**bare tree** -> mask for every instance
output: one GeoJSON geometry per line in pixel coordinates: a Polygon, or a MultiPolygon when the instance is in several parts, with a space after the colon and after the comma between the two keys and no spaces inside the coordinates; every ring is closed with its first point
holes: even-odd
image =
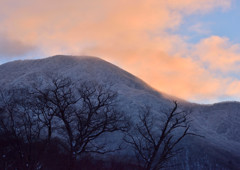
{"type": "Polygon", "coordinates": [[[17,167],[21,169],[30,169],[43,168],[44,166],[41,161],[41,156],[48,154],[48,147],[52,146],[51,141],[53,137],[59,138],[59,142],[63,148],[67,149],[69,156],[69,160],[68,169],[74,169],[74,163],[79,155],[80,157],[85,153],[95,153],[102,154],[120,149],[117,145],[116,148],[108,148],[107,143],[100,139],[103,135],[118,131],[125,131],[128,126],[122,113],[115,109],[117,93],[108,88],[93,82],[87,82],[75,84],[68,78],[56,77],[58,78],[52,78],[48,84],[42,88],[35,86],[34,88],[14,89],[2,92],[0,100],[0,143],[6,144],[2,151],[2,155],[10,155],[14,158],[10,160],[8,156],[8,162],[6,166],[17,167]]]}
{"type": "Polygon", "coordinates": [[[130,144],[133,148],[135,152],[137,158],[143,168],[147,170],[157,170],[163,168],[169,160],[177,154],[181,152],[183,148],[179,147],[178,144],[188,135],[197,135],[189,131],[190,127],[189,112],[179,109],[176,101],[174,101],[174,107],[164,114],[159,114],[158,116],[162,115],[166,116],[164,120],[160,121],[161,124],[155,123],[159,121],[155,114],[154,117],[149,107],[143,108],[139,116],[140,121],[136,124],[135,131],[127,133],[127,137],[125,139],[126,142],[130,144]]]}
{"type": "Polygon", "coordinates": [[[77,144],[76,147],[77,153],[94,152],[104,154],[104,153],[113,151],[115,150],[110,150],[105,148],[106,144],[96,145],[97,144],[93,141],[105,133],[109,133],[117,131],[125,131],[128,125],[126,120],[121,112],[117,111],[115,108],[117,93],[101,85],[95,83],[87,83],[83,83],[78,90],[80,95],[80,99],[81,107],[74,113],[77,118],[77,129],[78,133],[75,139],[77,144]]]}
{"type": "Polygon", "coordinates": [[[41,148],[42,142],[40,136],[42,132],[42,124],[38,120],[35,114],[32,112],[33,108],[31,103],[32,99],[27,90],[25,89],[13,89],[5,92],[1,92],[1,108],[0,132],[4,137],[7,142],[2,153],[5,157],[8,156],[8,162],[9,163],[5,162],[6,166],[11,166],[7,168],[17,167],[21,169],[34,169],[38,166],[39,162],[40,151],[45,147],[41,148]]]}
{"type": "Polygon", "coordinates": [[[38,117],[49,127],[49,132],[51,131],[52,119],[56,118],[60,119],[61,133],[67,135],[67,148],[69,153],[70,163],[70,168],[73,168],[73,164],[78,156],[80,156],[84,153],[94,152],[97,153],[104,153],[114,151],[119,148],[113,149],[109,149],[105,147],[107,143],[96,142],[99,137],[107,133],[118,131],[124,131],[127,126],[123,114],[115,110],[115,101],[118,94],[108,88],[93,82],[85,82],[78,85],[74,84],[70,78],[57,78],[51,79],[51,84],[43,89],[36,89],[35,94],[37,94],[39,101],[43,101],[44,105],[43,109],[47,108],[51,110],[46,116],[45,110],[42,111],[43,115],[38,117]]]}

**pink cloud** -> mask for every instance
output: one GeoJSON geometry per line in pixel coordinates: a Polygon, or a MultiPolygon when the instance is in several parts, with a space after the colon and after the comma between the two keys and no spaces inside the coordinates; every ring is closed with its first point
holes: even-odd
{"type": "Polygon", "coordinates": [[[201,62],[207,64],[211,70],[222,71],[222,72],[235,71],[239,71],[240,61],[240,44],[234,44],[230,42],[228,38],[221,37],[217,36],[211,36],[211,37],[204,39],[199,43],[195,46],[194,50],[193,55],[197,56],[200,61],[201,62]]]}

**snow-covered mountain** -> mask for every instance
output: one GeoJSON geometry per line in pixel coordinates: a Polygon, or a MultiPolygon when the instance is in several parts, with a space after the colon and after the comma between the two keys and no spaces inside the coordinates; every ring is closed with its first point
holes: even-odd
{"type": "Polygon", "coordinates": [[[46,80],[49,76],[58,75],[70,77],[75,81],[96,81],[101,84],[112,84],[112,89],[118,92],[118,107],[122,109],[132,120],[136,119],[139,107],[146,105],[151,106],[153,112],[158,113],[162,108],[171,107],[172,100],[178,100],[183,107],[191,108],[192,112],[191,118],[192,120],[192,131],[205,137],[204,138],[194,137],[188,137],[185,141],[184,145],[187,150],[173,161],[180,162],[179,169],[240,169],[240,102],[231,102],[219,103],[211,105],[204,105],[194,104],[166,95],[155,90],[138,78],[114,65],[96,57],[91,57],[83,56],[79,57],[58,55],[44,59],[34,60],[23,60],[15,61],[0,65],[0,85],[2,89],[14,87],[28,86],[36,82],[40,85],[44,85],[46,80]]]}

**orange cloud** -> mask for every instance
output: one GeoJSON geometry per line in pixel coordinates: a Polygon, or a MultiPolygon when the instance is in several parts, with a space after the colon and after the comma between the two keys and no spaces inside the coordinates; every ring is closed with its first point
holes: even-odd
{"type": "Polygon", "coordinates": [[[0,1],[0,7],[1,15],[5,15],[6,19],[0,24],[4,26],[0,28],[1,31],[8,32],[10,36],[35,43],[43,43],[44,40],[49,39],[52,41],[64,40],[76,42],[84,42],[80,40],[95,40],[101,38],[111,40],[111,37],[115,38],[124,35],[130,35],[138,33],[144,34],[147,31],[159,32],[169,28],[174,29],[180,24],[184,13],[190,14],[199,11],[206,12],[217,7],[227,8],[230,4],[230,0],[203,0],[199,2],[198,0],[183,0],[179,1],[167,0],[151,0],[147,1],[143,0],[134,0],[130,1],[126,0],[119,0],[115,1],[103,0],[96,1],[90,0],[73,1],[59,0],[48,1],[46,0],[38,0],[34,1],[26,0],[10,0],[8,1],[0,1]],[[6,6],[8,11],[6,11],[6,6]]]}
{"type": "Polygon", "coordinates": [[[240,94],[240,87],[239,89],[240,85],[240,80],[233,80],[228,87],[226,93],[230,96],[239,96],[240,94]]]}
{"type": "MultiPolygon", "coordinates": [[[[116,64],[123,66],[123,68],[133,73],[147,82],[153,87],[159,90],[168,94],[180,97],[186,99],[196,100],[205,99],[212,100],[216,99],[220,95],[226,95],[225,88],[228,87],[229,79],[218,77],[216,77],[214,73],[212,73],[208,70],[202,67],[200,63],[190,57],[182,57],[181,54],[171,55],[165,52],[163,52],[161,48],[157,49],[157,47],[151,46],[152,48],[146,47],[138,50],[130,49],[114,49],[111,47],[105,49],[101,48],[90,49],[86,54],[90,51],[94,52],[103,56],[107,53],[111,56],[115,56],[115,58],[107,57],[105,59],[115,61],[117,57],[118,59],[116,64]]],[[[173,43],[171,42],[167,43],[167,40],[164,48],[173,43]]],[[[177,38],[176,39],[172,39],[172,41],[176,41],[180,43],[177,38]]],[[[181,46],[184,47],[184,44],[181,46]]]]}
{"type": "Polygon", "coordinates": [[[9,38],[37,46],[44,52],[45,56],[53,55],[61,53],[77,55],[85,54],[98,56],[113,62],[143,79],[155,88],[166,93],[187,99],[212,98],[222,95],[232,94],[232,92],[222,90],[228,88],[233,81],[229,78],[216,76],[214,70],[228,71],[232,67],[233,69],[238,61],[239,49],[238,45],[231,44],[228,39],[215,36],[210,37],[194,45],[187,43],[186,37],[169,33],[169,30],[176,30],[181,24],[185,16],[197,13],[206,13],[217,8],[225,10],[229,8],[232,0],[183,0],[179,1],[175,0],[118,0],[114,1],[104,0],[83,0],[79,1],[69,0],[54,0],[50,1],[44,0],[12,0],[4,1],[0,1],[0,21],[0,33],[4,33],[9,38]],[[204,66],[205,62],[209,65],[209,69],[204,66]]]}
{"type": "Polygon", "coordinates": [[[230,71],[239,71],[240,63],[240,44],[232,44],[229,40],[229,39],[216,36],[212,36],[203,40],[198,44],[196,46],[193,55],[197,56],[203,63],[207,64],[210,69],[213,70],[221,71],[225,72],[230,71]]]}

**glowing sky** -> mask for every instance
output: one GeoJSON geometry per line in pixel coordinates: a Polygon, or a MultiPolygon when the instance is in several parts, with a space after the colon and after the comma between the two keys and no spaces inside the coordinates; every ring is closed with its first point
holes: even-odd
{"type": "Polygon", "coordinates": [[[240,100],[240,21],[240,0],[234,0],[50,0],[0,0],[0,63],[18,59],[41,58],[58,54],[85,55],[97,56],[113,63],[141,78],[153,87],[165,93],[189,100],[204,103],[227,100],[240,100]]]}

